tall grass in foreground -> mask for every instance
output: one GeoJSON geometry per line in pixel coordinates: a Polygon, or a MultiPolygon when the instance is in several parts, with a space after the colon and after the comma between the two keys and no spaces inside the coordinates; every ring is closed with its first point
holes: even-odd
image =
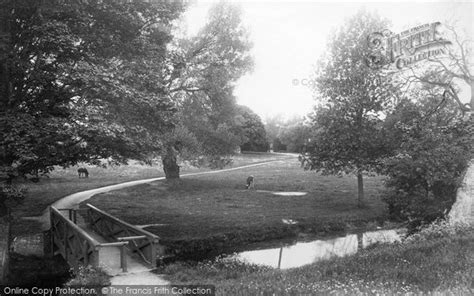
{"type": "Polygon", "coordinates": [[[203,283],[216,285],[218,295],[315,295],[340,294],[358,295],[429,294],[433,293],[463,295],[474,295],[474,231],[472,227],[439,223],[429,227],[399,243],[378,245],[362,251],[352,256],[337,258],[308,265],[303,267],[286,270],[275,270],[265,267],[260,267],[225,259],[195,264],[176,263],[163,268],[160,272],[168,274],[168,279],[174,283],[203,283]]]}

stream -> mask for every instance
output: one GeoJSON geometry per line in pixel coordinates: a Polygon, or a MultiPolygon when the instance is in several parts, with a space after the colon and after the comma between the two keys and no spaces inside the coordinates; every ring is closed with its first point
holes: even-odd
{"type": "Polygon", "coordinates": [[[323,240],[317,240],[306,242],[298,242],[292,245],[277,248],[273,248],[245,251],[228,256],[228,258],[232,258],[254,264],[268,266],[276,268],[285,269],[298,267],[334,257],[340,257],[355,254],[360,250],[376,243],[392,243],[400,240],[407,231],[403,229],[395,230],[382,230],[353,234],[349,234],[345,236],[323,240]]]}

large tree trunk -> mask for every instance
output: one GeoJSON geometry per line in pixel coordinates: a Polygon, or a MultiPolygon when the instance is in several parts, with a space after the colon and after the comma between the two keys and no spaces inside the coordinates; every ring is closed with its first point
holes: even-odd
{"type": "Polygon", "coordinates": [[[165,152],[162,156],[162,160],[163,168],[165,173],[166,179],[176,179],[180,177],[180,168],[178,164],[177,163],[177,154],[176,150],[172,147],[167,147],[165,152]]]}
{"type": "Polygon", "coordinates": [[[358,171],[357,175],[358,191],[358,206],[360,207],[364,206],[365,203],[364,198],[363,178],[362,172],[363,171],[358,171]]]}

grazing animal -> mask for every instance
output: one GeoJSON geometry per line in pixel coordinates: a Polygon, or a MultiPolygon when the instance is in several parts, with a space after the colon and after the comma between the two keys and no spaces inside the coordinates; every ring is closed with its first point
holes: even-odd
{"type": "Polygon", "coordinates": [[[88,178],[89,173],[88,172],[86,168],[79,168],[77,171],[80,179],[81,177],[81,176],[85,178],[88,178]]]}
{"type": "Polygon", "coordinates": [[[247,178],[246,183],[246,188],[249,189],[254,189],[254,177],[255,176],[251,175],[247,178]]]}

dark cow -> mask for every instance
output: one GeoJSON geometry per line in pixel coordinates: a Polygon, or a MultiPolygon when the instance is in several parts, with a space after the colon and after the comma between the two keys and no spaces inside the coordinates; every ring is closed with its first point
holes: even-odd
{"type": "Polygon", "coordinates": [[[88,178],[88,176],[89,174],[87,169],[85,168],[80,168],[77,170],[79,177],[79,178],[84,177],[84,178],[88,178]]]}

